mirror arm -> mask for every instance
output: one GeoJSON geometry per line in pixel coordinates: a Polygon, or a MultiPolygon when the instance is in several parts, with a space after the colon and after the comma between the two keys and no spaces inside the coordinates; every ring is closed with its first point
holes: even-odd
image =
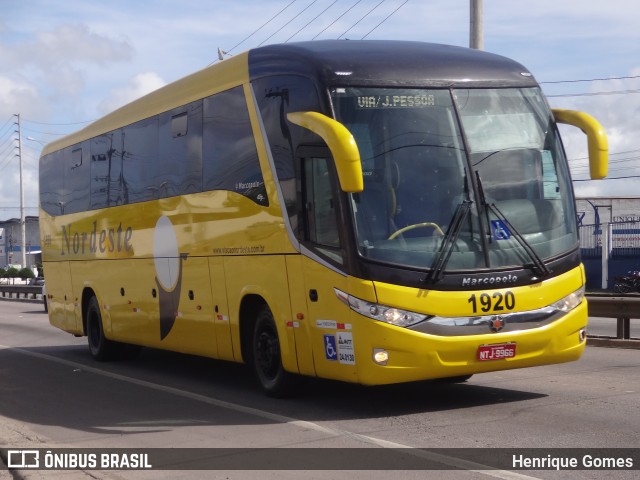
{"type": "Polygon", "coordinates": [[[318,134],[325,142],[331,151],[337,170],[341,189],[346,192],[361,192],[364,187],[361,161],[357,145],[352,135],[346,127],[337,121],[318,112],[293,112],[287,114],[287,119],[291,122],[318,134]]]}
{"type": "Polygon", "coordinates": [[[571,125],[579,128],[587,135],[590,171],[591,179],[601,179],[606,177],[608,172],[608,141],[603,128],[598,121],[586,113],[577,111],[561,109],[552,109],[553,114],[557,123],[562,123],[571,125]]]}

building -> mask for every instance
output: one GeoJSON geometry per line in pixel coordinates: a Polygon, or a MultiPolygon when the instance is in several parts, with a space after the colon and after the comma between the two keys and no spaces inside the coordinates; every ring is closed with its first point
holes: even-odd
{"type": "MultiPolygon", "coordinates": [[[[0,268],[6,268],[8,265],[21,266],[22,258],[20,219],[16,218],[12,218],[4,221],[0,221],[0,268]]],[[[25,219],[25,237],[26,243],[25,247],[27,267],[31,267],[41,263],[41,254],[39,224],[38,216],[27,216],[25,219]]]]}
{"type": "Polygon", "coordinates": [[[591,290],[604,289],[612,289],[616,276],[624,275],[629,271],[640,270],[640,197],[597,197],[592,199],[581,198],[576,200],[582,258],[584,263],[587,277],[587,288],[591,290]]]}
{"type": "Polygon", "coordinates": [[[598,197],[590,199],[580,197],[576,200],[579,225],[598,225],[602,223],[638,223],[640,226],[640,197],[598,197]]]}

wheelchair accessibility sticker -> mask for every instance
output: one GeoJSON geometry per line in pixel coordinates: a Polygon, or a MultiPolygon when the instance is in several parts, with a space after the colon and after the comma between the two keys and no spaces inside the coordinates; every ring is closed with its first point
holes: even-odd
{"type": "Polygon", "coordinates": [[[336,345],[336,339],[334,335],[324,335],[325,354],[327,360],[335,361],[338,357],[336,345]]]}
{"type": "Polygon", "coordinates": [[[355,365],[355,352],[352,332],[344,332],[340,331],[335,335],[324,335],[324,341],[325,355],[327,360],[334,361],[338,360],[340,364],[355,365]]]}
{"type": "Polygon", "coordinates": [[[507,240],[511,238],[511,233],[506,225],[500,220],[491,220],[491,227],[492,235],[494,240],[507,240]]]}

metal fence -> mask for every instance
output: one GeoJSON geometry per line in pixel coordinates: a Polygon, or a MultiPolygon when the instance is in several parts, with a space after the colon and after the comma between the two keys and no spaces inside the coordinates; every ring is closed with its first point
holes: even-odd
{"type": "Polygon", "coordinates": [[[581,225],[579,229],[581,252],[584,257],[601,257],[603,243],[608,245],[609,251],[609,255],[613,257],[620,256],[640,256],[640,222],[626,222],[622,223],[602,223],[594,225],[581,225]],[[603,234],[607,236],[608,242],[603,242],[603,234]]]}

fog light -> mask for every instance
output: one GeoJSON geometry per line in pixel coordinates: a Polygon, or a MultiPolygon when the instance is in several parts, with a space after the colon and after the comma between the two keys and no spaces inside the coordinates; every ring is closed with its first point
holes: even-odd
{"type": "Polygon", "coordinates": [[[374,349],[373,352],[373,358],[376,363],[380,365],[386,365],[388,361],[389,357],[388,353],[386,350],[382,349],[374,349]]]}
{"type": "Polygon", "coordinates": [[[581,342],[585,341],[587,336],[587,332],[586,329],[582,329],[579,331],[579,335],[580,341],[581,342]]]}

